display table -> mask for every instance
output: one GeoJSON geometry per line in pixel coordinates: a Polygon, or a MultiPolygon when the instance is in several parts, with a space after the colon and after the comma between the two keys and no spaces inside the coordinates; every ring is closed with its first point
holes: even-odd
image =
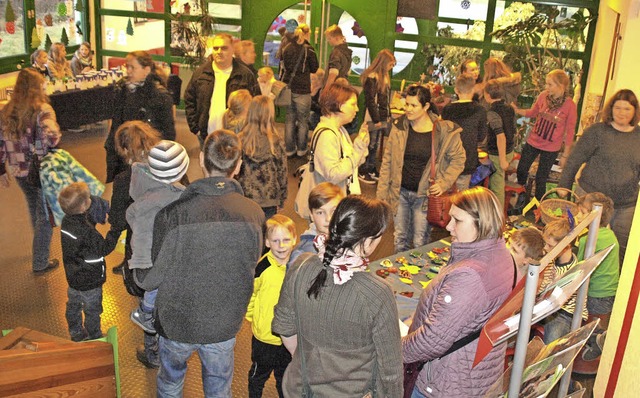
{"type": "Polygon", "coordinates": [[[79,128],[80,126],[94,123],[111,118],[114,111],[114,87],[111,85],[104,87],[96,87],[84,90],[72,90],[64,92],[58,92],[49,96],[53,108],[56,114],[58,124],[60,125],[61,130],[66,130],[79,128]]]}
{"type": "Polygon", "coordinates": [[[450,253],[449,249],[450,247],[449,237],[418,248],[403,252],[398,253],[375,261],[370,264],[370,272],[379,277],[378,272],[389,275],[384,278],[390,284],[396,297],[396,303],[398,307],[399,319],[404,320],[412,316],[417,306],[420,295],[425,286],[437,275],[439,268],[445,264],[449,257],[450,253]],[[397,261],[403,257],[410,266],[413,263],[422,265],[417,268],[413,268],[412,271],[417,271],[416,274],[411,275],[411,283],[406,283],[401,281],[400,271],[403,271],[403,264],[397,261]],[[388,267],[390,261],[392,267],[397,269],[398,273],[390,272],[394,269],[388,267]],[[439,254],[437,252],[444,250],[445,251],[439,254]]]}

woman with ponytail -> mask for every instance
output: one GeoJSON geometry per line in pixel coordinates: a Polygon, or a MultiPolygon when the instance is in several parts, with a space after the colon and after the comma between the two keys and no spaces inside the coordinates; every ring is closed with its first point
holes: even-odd
{"type": "Polygon", "coordinates": [[[318,235],[315,242],[319,254],[306,253],[299,256],[286,275],[272,325],[272,330],[281,336],[284,344],[294,357],[284,376],[283,387],[286,396],[301,396],[303,391],[318,396],[367,396],[402,397],[403,381],[397,308],[392,290],[383,280],[368,272],[368,257],[377,247],[390,219],[390,209],[383,201],[358,196],[348,196],[339,203],[331,219],[328,236],[318,235]]]}
{"type": "Polygon", "coordinates": [[[146,51],[134,51],[126,55],[127,77],[119,81],[115,86],[114,113],[112,117],[112,126],[104,146],[106,150],[107,172],[107,183],[112,182],[115,176],[121,172],[126,170],[128,166],[117,153],[114,138],[116,132],[125,121],[139,120],[147,123],[161,134],[161,139],[175,141],[176,133],[173,115],[173,103],[172,98],[167,88],[167,76],[161,67],[157,65],[146,51]]]}

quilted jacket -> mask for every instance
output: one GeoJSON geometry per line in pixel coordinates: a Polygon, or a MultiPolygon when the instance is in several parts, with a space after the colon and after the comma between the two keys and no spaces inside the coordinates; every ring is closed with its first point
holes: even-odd
{"type": "Polygon", "coordinates": [[[488,239],[477,242],[467,243],[454,242],[451,247],[451,260],[423,291],[408,335],[402,339],[403,362],[427,361],[418,378],[416,386],[422,394],[428,397],[481,397],[503,372],[503,364],[506,345],[502,344],[494,348],[476,367],[472,368],[478,339],[446,356],[439,358],[458,340],[479,330],[500,306],[512,290],[514,276],[512,259],[503,239],[488,239]]]}

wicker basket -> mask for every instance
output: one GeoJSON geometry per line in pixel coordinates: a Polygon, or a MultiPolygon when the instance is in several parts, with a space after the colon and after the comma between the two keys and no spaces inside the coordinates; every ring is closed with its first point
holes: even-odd
{"type": "Polygon", "coordinates": [[[578,205],[574,202],[578,200],[578,196],[574,191],[564,188],[554,188],[545,193],[541,199],[540,203],[541,217],[542,222],[545,224],[555,220],[568,217],[567,213],[567,209],[570,210],[574,217],[579,210],[578,205]],[[558,191],[565,191],[571,194],[570,198],[573,198],[573,202],[569,200],[557,198],[552,198],[544,199],[550,194],[558,191]],[[552,211],[558,208],[562,209],[562,216],[556,216],[548,213],[547,209],[552,211]]]}

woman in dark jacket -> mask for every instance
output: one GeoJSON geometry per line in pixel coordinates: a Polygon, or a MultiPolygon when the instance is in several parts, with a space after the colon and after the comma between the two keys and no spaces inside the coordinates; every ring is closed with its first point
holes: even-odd
{"type": "Polygon", "coordinates": [[[378,53],[378,54],[369,67],[362,73],[361,78],[365,99],[366,110],[365,121],[369,123],[368,128],[370,134],[369,153],[364,164],[359,169],[359,179],[363,182],[369,184],[375,183],[378,179],[379,173],[376,167],[376,160],[378,148],[378,143],[381,132],[387,133],[390,129],[389,123],[390,113],[389,103],[390,89],[390,80],[389,73],[397,62],[391,51],[384,49],[378,53]]]}
{"type": "Polygon", "coordinates": [[[315,51],[308,41],[310,37],[310,27],[305,24],[300,24],[294,32],[296,40],[287,44],[283,51],[283,67],[281,71],[281,80],[289,85],[292,94],[291,103],[287,108],[285,130],[285,138],[287,156],[305,156],[307,151],[310,110],[311,104],[311,83],[310,74],[316,72],[318,68],[318,60],[315,51]]]}
{"type": "Polygon", "coordinates": [[[172,98],[166,87],[166,76],[160,67],[156,65],[149,54],[144,51],[135,51],[128,54],[126,58],[127,78],[120,81],[115,86],[116,94],[114,99],[115,103],[111,129],[104,146],[107,153],[107,183],[112,182],[115,176],[124,170],[127,166],[121,157],[117,154],[114,141],[115,133],[124,122],[134,120],[144,121],[160,132],[163,140],[175,140],[176,133],[173,115],[173,105],[172,98]]]}

